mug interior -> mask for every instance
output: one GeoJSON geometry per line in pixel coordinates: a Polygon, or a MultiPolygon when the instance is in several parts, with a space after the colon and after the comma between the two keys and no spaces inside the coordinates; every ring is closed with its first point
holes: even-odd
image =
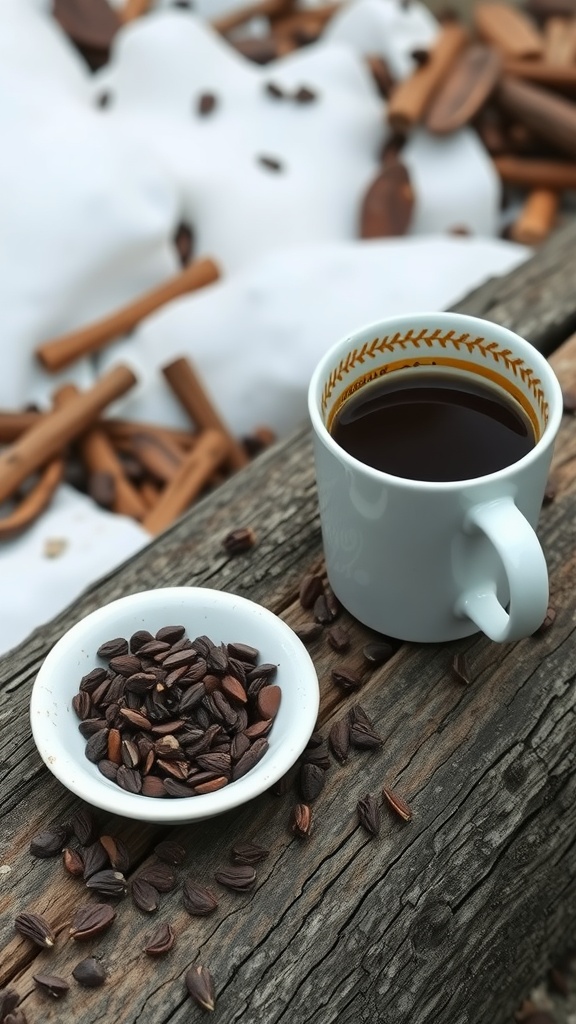
{"type": "Polygon", "coordinates": [[[480,333],[482,327],[490,328],[488,322],[467,318],[478,330],[465,330],[458,327],[409,325],[387,330],[385,324],[375,325],[354,336],[334,354],[331,364],[327,359],[319,384],[319,409],[325,428],[330,432],[337,413],[352,395],[371,382],[388,374],[407,373],[413,374],[424,368],[430,373],[436,366],[441,373],[473,375],[490,387],[497,387],[521,407],[532,427],[536,445],[542,437],[550,418],[550,405],[542,378],[542,367],[538,368],[539,353],[525,352],[526,346],[514,345],[514,335],[506,331],[504,339],[498,340],[503,330],[495,326],[493,335],[489,330],[480,333]]]}

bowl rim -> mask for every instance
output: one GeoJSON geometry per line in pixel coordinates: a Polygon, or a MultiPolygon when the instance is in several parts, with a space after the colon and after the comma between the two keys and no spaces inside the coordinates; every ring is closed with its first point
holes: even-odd
{"type": "MultiPolygon", "coordinates": [[[[30,720],[33,739],[44,764],[63,786],[93,807],[136,820],[167,824],[199,821],[238,807],[270,788],[294,763],[303,751],[316,724],[320,698],[318,676],[309,652],[288,624],[273,612],[256,602],[230,592],[201,587],[178,586],[142,591],[113,600],[84,616],[61,636],[44,659],[33,684],[30,702],[30,720]],[[296,664],[301,695],[305,697],[297,719],[298,729],[287,736],[280,733],[278,746],[272,747],[255,767],[239,780],[213,793],[175,799],[165,798],[157,799],[127,792],[104,779],[93,778],[78,759],[62,745],[61,735],[74,711],[66,703],[66,713],[54,730],[47,730],[45,722],[62,700],[54,695],[50,684],[63,658],[73,655],[85,639],[86,630],[103,624],[114,617],[116,611],[141,613],[153,607],[155,597],[159,607],[172,601],[182,602],[183,610],[189,605],[191,610],[201,604],[208,614],[219,607],[258,619],[287,659],[296,664]]],[[[268,660],[275,660],[267,652],[262,655],[268,660]]]]}

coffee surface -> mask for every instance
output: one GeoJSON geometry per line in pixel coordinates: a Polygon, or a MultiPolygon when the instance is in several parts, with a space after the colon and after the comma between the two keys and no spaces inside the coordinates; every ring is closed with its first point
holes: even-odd
{"type": "Polygon", "coordinates": [[[536,445],[533,429],[521,407],[502,391],[478,379],[435,372],[407,373],[399,371],[370,382],[349,398],[336,415],[331,432],[334,439],[345,451],[366,465],[395,476],[424,481],[450,481],[474,478],[495,472],[516,462],[536,445]]]}

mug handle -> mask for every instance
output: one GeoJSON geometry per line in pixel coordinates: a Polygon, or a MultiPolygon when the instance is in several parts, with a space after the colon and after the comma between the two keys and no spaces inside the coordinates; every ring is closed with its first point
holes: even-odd
{"type": "Polygon", "coordinates": [[[509,612],[504,608],[497,598],[495,581],[488,580],[464,592],[458,600],[455,609],[456,614],[469,617],[489,638],[497,642],[514,641],[530,635],[542,624],[547,610],[549,591],[547,567],[542,549],[534,531],[511,497],[503,497],[473,507],[467,512],[463,526],[465,533],[482,532],[491,542],[503,563],[509,586],[509,612]]]}

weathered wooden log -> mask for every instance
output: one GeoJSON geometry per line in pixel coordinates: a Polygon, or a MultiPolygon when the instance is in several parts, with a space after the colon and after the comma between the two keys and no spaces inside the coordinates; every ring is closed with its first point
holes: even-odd
{"type": "MultiPolygon", "coordinates": [[[[67,921],[88,895],[83,883],[66,875],[58,861],[33,860],[27,849],[31,836],[54,821],[66,819],[79,804],[48,773],[34,749],[28,722],[29,691],[42,659],[64,630],[89,611],[121,595],[160,585],[206,585],[235,591],[262,602],[295,626],[312,619],[297,601],[301,574],[322,566],[321,543],[308,428],[277,445],[195,507],[191,513],[0,661],[0,730],[0,983],[15,986],[30,1024],[73,1019],[83,1024],[113,1020],[122,1024],[179,1024],[202,1017],[187,999],[182,975],[192,963],[201,963],[214,973],[219,1024],[277,1024],[375,1021],[393,1024],[504,1024],[531,985],[572,937],[576,914],[576,782],[573,743],[574,666],[576,659],[573,525],[576,513],[576,419],[565,417],[555,459],[556,499],[542,511],[540,533],[549,561],[556,621],[543,635],[500,647],[479,636],[447,645],[401,645],[387,664],[373,669],[361,650],[375,636],[342,612],[337,622],[350,632],[350,651],[337,655],[323,634],[310,648],[323,690],[320,723],[322,734],[359,700],[385,741],[377,751],[353,750],[346,764],[332,763],[314,810],[314,829],[308,842],[299,841],[289,829],[290,809],[298,794],[263,796],[235,812],[194,826],[166,829],[98,815],[101,831],[117,833],[130,847],[133,867],[156,860],[152,849],[160,837],[181,841],[189,852],[180,873],[218,889],[213,876],[237,840],[255,840],[270,849],[252,894],[219,893],[220,904],[213,916],[191,919],[183,909],[181,888],[163,896],[159,914],[146,917],[127,900],[119,901],[113,928],[85,948],[67,938],[67,921]],[[357,822],[356,803],[367,792],[380,797],[382,786],[392,786],[412,805],[413,821],[405,823],[383,806],[381,834],[372,840],[357,822]],[[26,909],[44,913],[59,934],[53,951],[41,951],[13,932],[14,915],[26,909]],[[71,968],[86,955],[98,955],[109,974],[103,989],[79,989],[71,979],[71,968]],[[177,938],[173,951],[153,962],[142,953],[146,937],[158,919],[173,923],[177,938]],[[73,986],[61,1006],[36,993],[32,976],[40,971],[65,977],[73,986]],[[230,557],[221,542],[231,528],[249,525],[256,531],[257,545],[246,554],[230,557]],[[346,695],[331,681],[331,669],[345,662],[361,674],[362,689],[346,695]],[[464,685],[451,671],[455,654],[465,654],[471,683],[464,685]]],[[[547,350],[576,314],[576,299],[563,292],[575,229],[558,234],[528,265],[476,292],[459,307],[501,320],[547,350]]],[[[573,365],[564,352],[557,365],[573,365]]]]}

